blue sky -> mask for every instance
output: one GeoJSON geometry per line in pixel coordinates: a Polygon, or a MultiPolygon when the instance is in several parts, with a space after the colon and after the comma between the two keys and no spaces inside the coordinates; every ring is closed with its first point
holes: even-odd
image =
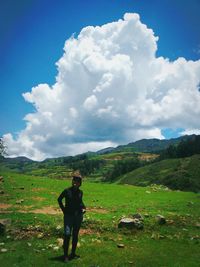
{"type": "MultiPolygon", "coordinates": [[[[100,26],[123,18],[125,13],[136,13],[140,15],[140,21],[154,31],[155,36],[158,36],[156,56],[159,57],[169,58],[169,61],[173,61],[180,57],[184,57],[187,61],[191,60],[196,61],[200,59],[200,32],[199,23],[200,1],[196,0],[161,0],[112,0],[80,1],[76,0],[72,1],[60,0],[9,0],[0,2],[0,58],[1,96],[0,100],[1,114],[0,135],[11,133],[15,138],[26,126],[26,121],[22,119],[29,113],[36,112],[38,108],[24,100],[22,94],[26,92],[30,92],[32,87],[45,83],[51,86],[55,83],[58,71],[55,65],[64,53],[63,48],[66,40],[70,38],[74,33],[75,39],[82,29],[87,26],[100,26]]],[[[162,132],[166,138],[170,137],[177,136],[181,129],[185,129],[181,124],[168,131],[166,125],[162,127],[162,132]]]]}

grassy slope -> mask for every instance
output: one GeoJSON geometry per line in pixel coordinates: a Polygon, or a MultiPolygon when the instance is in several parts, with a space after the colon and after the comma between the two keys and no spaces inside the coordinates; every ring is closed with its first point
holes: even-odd
{"type": "MultiPolygon", "coordinates": [[[[106,266],[186,266],[190,267],[195,266],[199,266],[199,233],[196,224],[200,219],[200,208],[199,195],[187,192],[165,191],[160,190],[154,191],[150,188],[111,184],[92,183],[85,181],[82,187],[84,194],[84,201],[89,209],[85,216],[85,221],[81,227],[87,231],[79,236],[80,246],[77,252],[81,254],[81,259],[69,263],[68,266],[106,266]],[[117,228],[118,219],[123,215],[129,215],[137,212],[144,214],[148,214],[144,221],[144,230],[137,231],[123,230],[117,228]],[[160,226],[155,222],[155,214],[162,214],[169,220],[173,223],[160,226]],[[117,247],[117,243],[123,243],[126,247],[122,249],[117,247]]],[[[26,232],[28,228],[37,226],[44,233],[44,237],[39,239],[33,234],[29,236],[21,236],[12,232],[8,233],[10,239],[5,236],[0,237],[0,243],[5,243],[2,247],[9,249],[6,253],[0,253],[0,258],[1,266],[57,266],[64,265],[55,258],[62,255],[62,249],[55,251],[51,248],[47,248],[49,244],[56,244],[56,239],[62,236],[62,229],[56,230],[57,225],[62,225],[62,214],[54,215],[27,213],[22,213],[21,210],[26,209],[30,211],[45,206],[57,207],[57,196],[65,187],[69,185],[69,181],[57,180],[5,172],[3,174],[5,182],[0,185],[5,192],[1,197],[1,203],[12,204],[7,210],[11,213],[1,213],[0,218],[12,218],[11,230],[26,232]],[[24,199],[24,203],[17,205],[15,202],[19,199],[24,199]],[[30,248],[27,243],[31,244],[30,248]]]]}
{"type": "MultiPolygon", "coordinates": [[[[154,163],[137,169],[131,172],[124,175],[119,179],[120,183],[123,183],[135,185],[149,185],[153,183],[157,183],[166,184],[170,181],[173,181],[177,183],[181,181],[181,179],[186,178],[190,179],[196,188],[200,191],[200,181],[199,177],[200,169],[200,155],[196,155],[187,158],[179,159],[169,159],[154,163]]],[[[190,186],[188,184],[188,190],[190,190],[190,186]]]]}

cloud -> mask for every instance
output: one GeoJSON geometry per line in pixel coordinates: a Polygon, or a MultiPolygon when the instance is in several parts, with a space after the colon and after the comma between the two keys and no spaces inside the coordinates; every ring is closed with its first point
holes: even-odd
{"type": "Polygon", "coordinates": [[[41,160],[47,157],[78,154],[90,150],[95,150],[140,139],[153,137],[164,138],[161,131],[166,128],[176,129],[180,128],[185,129],[185,133],[194,129],[198,132],[200,128],[200,94],[199,90],[200,78],[200,60],[193,61],[182,58],[172,61],[166,58],[156,56],[158,38],[151,29],[141,22],[138,14],[125,14],[123,19],[100,26],[90,26],[83,28],[77,38],[72,37],[65,42],[63,55],[56,64],[58,71],[55,84],[51,87],[47,84],[40,84],[28,92],[23,94],[25,101],[35,106],[35,113],[25,115],[26,127],[18,135],[16,139],[10,134],[4,135],[10,156],[24,155],[37,160],[41,160]]]}

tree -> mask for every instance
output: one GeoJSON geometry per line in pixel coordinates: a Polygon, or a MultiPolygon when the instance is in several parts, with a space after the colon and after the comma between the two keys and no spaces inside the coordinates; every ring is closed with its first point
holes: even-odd
{"type": "Polygon", "coordinates": [[[0,156],[6,155],[6,147],[4,141],[2,137],[0,137],[0,156]]]}

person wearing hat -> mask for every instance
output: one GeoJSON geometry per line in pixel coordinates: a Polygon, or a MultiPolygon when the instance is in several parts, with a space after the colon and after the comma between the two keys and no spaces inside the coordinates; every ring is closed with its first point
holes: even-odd
{"type": "Polygon", "coordinates": [[[78,241],[78,236],[81,225],[83,219],[83,215],[86,211],[86,208],[84,204],[82,199],[83,197],[83,192],[78,188],[80,187],[82,183],[82,179],[81,175],[74,174],[72,178],[72,186],[68,188],[67,188],[62,192],[58,198],[58,203],[64,215],[64,240],[63,244],[64,254],[64,261],[66,262],[70,260],[76,258],[81,257],[75,254],[78,241]],[[69,256],[68,253],[69,245],[71,234],[72,236],[72,248],[71,253],[69,256]],[[65,205],[63,205],[63,201],[62,203],[63,197],[65,200],[65,205]]]}

